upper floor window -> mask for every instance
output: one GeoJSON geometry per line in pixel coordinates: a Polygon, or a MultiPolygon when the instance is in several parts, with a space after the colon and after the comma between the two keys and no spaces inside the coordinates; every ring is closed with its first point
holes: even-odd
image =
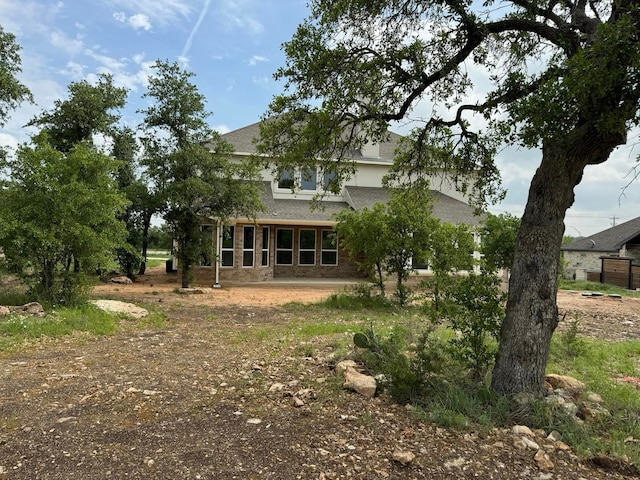
{"type": "Polygon", "coordinates": [[[323,180],[322,182],[324,190],[330,190],[333,185],[333,183],[335,183],[336,176],[336,172],[334,171],[325,171],[323,175],[323,180]]]}
{"type": "Polygon", "coordinates": [[[311,190],[315,191],[317,187],[317,174],[316,169],[312,168],[305,168],[301,173],[301,190],[311,190]]]}
{"type": "Polygon", "coordinates": [[[283,170],[280,174],[278,181],[278,188],[289,189],[293,188],[294,184],[294,172],[291,168],[286,170],[283,170]]]}

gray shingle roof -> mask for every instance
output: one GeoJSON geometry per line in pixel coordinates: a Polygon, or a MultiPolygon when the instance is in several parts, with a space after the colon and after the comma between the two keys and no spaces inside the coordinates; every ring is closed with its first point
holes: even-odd
{"type": "MultiPolygon", "coordinates": [[[[260,122],[255,123],[227,133],[221,136],[233,145],[236,152],[253,154],[257,153],[254,140],[258,138],[260,133],[259,128],[260,122]]],[[[394,156],[394,152],[402,136],[389,131],[389,140],[380,144],[380,156],[367,158],[363,157],[360,152],[356,152],[352,157],[356,160],[361,160],[378,161],[386,163],[392,163],[394,156]]]]}
{"type": "Polygon", "coordinates": [[[342,202],[319,202],[319,208],[311,209],[311,203],[307,200],[291,199],[274,199],[270,182],[264,182],[265,188],[262,198],[266,211],[258,214],[259,220],[264,223],[271,221],[274,223],[285,221],[314,222],[334,222],[332,216],[344,208],[349,208],[349,204],[342,202]]]}
{"type": "Polygon", "coordinates": [[[575,251],[590,251],[615,252],[619,251],[622,246],[627,243],[635,237],[640,236],[640,217],[633,219],[588,237],[582,238],[562,247],[562,250],[575,251]]]}
{"type": "MultiPolygon", "coordinates": [[[[431,190],[434,197],[433,212],[433,216],[445,222],[456,224],[465,224],[471,226],[478,226],[483,221],[483,217],[475,215],[472,207],[468,204],[443,194],[439,191],[431,190]]],[[[360,187],[346,186],[347,195],[353,208],[360,209],[365,207],[372,208],[375,203],[381,202],[386,203],[389,199],[389,194],[385,189],[378,187],[360,187]]]]}

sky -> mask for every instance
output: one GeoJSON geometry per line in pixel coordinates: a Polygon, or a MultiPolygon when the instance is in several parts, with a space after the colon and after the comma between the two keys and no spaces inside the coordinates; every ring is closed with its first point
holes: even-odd
{"type": "MultiPolygon", "coordinates": [[[[33,131],[22,126],[42,111],[50,109],[56,99],[67,97],[67,87],[70,82],[85,80],[93,82],[101,72],[112,74],[116,84],[129,90],[128,104],[121,121],[135,129],[142,117],[136,111],[145,106],[141,97],[145,91],[152,64],[158,59],[176,61],[196,75],[192,80],[207,100],[211,127],[223,133],[254,123],[264,114],[273,96],[282,92],[282,84],[273,80],[273,74],[286,60],[280,46],[291,38],[297,27],[310,14],[304,0],[0,0],[0,25],[7,31],[13,33],[21,46],[22,72],[19,79],[33,91],[34,105],[24,104],[11,114],[10,120],[0,131],[0,144],[12,148],[27,140],[33,131]]],[[[640,132],[636,130],[629,135],[628,145],[617,149],[605,164],[586,168],[582,183],[575,190],[576,201],[565,217],[566,235],[587,236],[640,216],[640,182],[630,183],[629,174],[640,152],[640,132]]],[[[498,162],[508,194],[504,201],[490,208],[492,212],[522,215],[530,182],[541,158],[541,151],[510,148],[499,153],[498,162]]],[[[408,133],[409,124],[391,125],[391,130],[401,134],[408,133]]],[[[428,115],[418,107],[411,116],[428,115]]]]}

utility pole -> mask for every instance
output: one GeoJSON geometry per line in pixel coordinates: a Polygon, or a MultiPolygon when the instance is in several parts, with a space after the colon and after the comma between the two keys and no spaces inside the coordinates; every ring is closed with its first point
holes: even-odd
{"type": "Polygon", "coordinates": [[[616,225],[616,217],[614,214],[611,218],[612,222],[612,227],[615,227],[616,225]]]}

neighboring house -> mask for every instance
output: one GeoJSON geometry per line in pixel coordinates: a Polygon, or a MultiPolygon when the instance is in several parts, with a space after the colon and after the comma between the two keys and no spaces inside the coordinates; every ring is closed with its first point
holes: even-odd
{"type": "MultiPolygon", "coordinates": [[[[231,219],[225,227],[218,226],[214,218],[203,226],[204,233],[211,236],[220,265],[205,260],[205,265],[194,268],[197,284],[214,284],[224,281],[260,281],[278,278],[363,278],[355,264],[339,246],[333,232],[333,215],[344,208],[361,209],[388,200],[388,192],[381,187],[383,178],[392,164],[394,151],[401,137],[391,132],[389,141],[378,145],[367,145],[353,157],[357,164],[357,173],[343,185],[340,195],[328,194],[320,201],[321,209],[311,209],[311,201],[329,179],[315,171],[301,172],[285,171],[277,179],[270,168],[265,168],[262,173],[264,184],[263,204],[267,210],[258,214],[255,221],[241,218],[231,219]],[[301,189],[292,193],[291,184],[296,179],[301,189]]],[[[440,178],[432,183],[441,190],[435,192],[434,216],[445,222],[478,226],[480,221],[462,195],[440,178]]],[[[259,124],[255,123],[222,136],[235,147],[235,158],[239,160],[256,154],[254,139],[259,136],[259,124]]]]}
{"type": "Polygon", "coordinates": [[[587,272],[601,271],[602,265],[602,257],[613,257],[632,258],[636,263],[640,263],[640,217],[639,217],[587,237],[581,238],[562,247],[565,264],[565,277],[580,280],[587,280],[587,272]]]}

